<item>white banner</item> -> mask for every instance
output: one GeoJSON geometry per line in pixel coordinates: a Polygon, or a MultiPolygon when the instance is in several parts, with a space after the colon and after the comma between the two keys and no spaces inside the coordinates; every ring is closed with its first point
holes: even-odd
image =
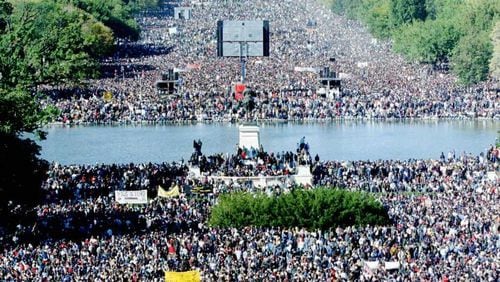
{"type": "Polygon", "coordinates": [[[123,204],[147,204],[147,190],[133,190],[131,191],[115,191],[115,199],[118,203],[123,204]]]}
{"type": "Polygon", "coordinates": [[[364,261],[365,266],[366,266],[371,270],[378,269],[380,264],[379,261],[364,261]]]}
{"type": "Polygon", "coordinates": [[[351,77],[351,75],[347,73],[339,73],[339,76],[337,76],[341,79],[347,79],[351,77]]]}
{"type": "Polygon", "coordinates": [[[358,68],[366,68],[368,66],[368,62],[358,62],[357,64],[358,68]]]}
{"type": "Polygon", "coordinates": [[[178,68],[174,67],[174,73],[177,72],[185,72],[189,71],[189,69],[183,68],[178,68]]]}
{"type": "Polygon", "coordinates": [[[294,67],[294,71],[299,72],[318,72],[318,70],[316,68],[312,67],[294,67]]]}
{"type": "Polygon", "coordinates": [[[390,270],[399,269],[400,267],[400,263],[396,261],[391,261],[389,262],[385,262],[385,268],[386,270],[390,270]]]}
{"type": "Polygon", "coordinates": [[[177,27],[170,27],[172,28],[168,28],[169,34],[176,34],[177,32],[177,27]]]}

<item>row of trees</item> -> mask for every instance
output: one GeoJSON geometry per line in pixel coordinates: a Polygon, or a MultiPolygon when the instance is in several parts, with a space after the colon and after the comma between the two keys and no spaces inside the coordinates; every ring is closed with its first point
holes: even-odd
{"type": "Polygon", "coordinates": [[[375,36],[381,38],[392,38],[394,50],[405,55],[409,61],[434,64],[451,63],[451,68],[463,84],[471,84],[486,80],[490,73],[495,79],[500,79],[500,26],[500,2],[496,0],[325,0],[335,12],[343,13],[350,17],[363,21],[375,36]]]}
{"type": "Polygon", "coordinates": [[[296,189],[290,193],[274,197],[270,197],[264,194],[238,193],[225,194],[220,196],[217,203],[212,209],[209,221],[209,225],[223,227],[238,227],[250,226],[273,227],[303,227],[309,229],[320,229],[325,230],[339,226],[364,225],[384,225],[390,222],[387,212],[379,201],[367,193],[325,188],[319,188],[312,190],[296,189]]]}
{"type": "Polygon", "coordinates": [[[48,1],[30,0],[0,0],[0,153],[2,157],[0,161],[0,211],[5,210],[8,200],[17,203],[31,203],[37,199],[36,193],[48,164],[39,158],[40,148],[33,141],[21,138],[24,133],[33,133],[42,140],[46,134],[40,129],[58,113],[54,107],[41,108],[37,100],[39,96],[38,89],[42,85],[73,84],[98,75],[99,59],[111,53],[117,38],[137,39],[140,31],[138,25],[133,18],[133,13],[140,9],[158,4],[158,0],[52,0],[48,1]]]}
{"type": "Polygon", "coordinates": [[[132,11],[150,3],[152,0],[127,1],[123,0],[64,0],[42,1],[29,1],[15,0],[12,4],[4,0],[0,0],[2,28],[0,46],[0,71],[2,75],[0,82],[3,87],[15,88],[19,86],[25,89],[42,84],[54,84],[72,82],[77,82],[84,78],[95,77],[97,73],[98,59],[112,52],[115,39],[119,38],[138,39],[140,30],[132,15],[132,11]]]}

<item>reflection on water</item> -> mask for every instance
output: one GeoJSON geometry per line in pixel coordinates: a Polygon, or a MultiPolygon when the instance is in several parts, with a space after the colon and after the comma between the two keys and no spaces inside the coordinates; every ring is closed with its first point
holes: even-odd
{"type": "MultiPolygon", "coordinates": [[[[300,137],[305,136],[313,154],[318,154],[321,159],[334,160],[437,158],[440,153],[455,150],[458,154],[464,151],[478,154],[494,143],[497,133],[500,128],[500,121],[407,121],[403,122],[347,121],[303,123],[274,123],[260,124],[261,142],[266,150],[276,152],[295,149],[300,137]]],[[[177,161],[183,159],[187,160],[192,152],[192,141],[200,138],[203,142],[202,153],[235,153],[238,137],[238,124],[185,124],[183,125],[163,125],[149,126],[145,125],[109,126],[85,126],[71,127],[55,126],[47,128],[49,139],[39,142],[42,146],[42,157],[65,164],[72,163],[112,163],[177,161]]]]}

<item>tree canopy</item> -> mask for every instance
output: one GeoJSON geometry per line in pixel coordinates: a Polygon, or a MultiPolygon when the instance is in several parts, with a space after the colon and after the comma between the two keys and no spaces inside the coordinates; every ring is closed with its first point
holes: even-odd
{"type": "Polygon", "coordinates": [[[485,30],[477,34],[469,34],[461,38],[460,40],[454,49],[452,55],[452,67],[459,77],[464,83],[475,83],[483,81],[487,78],[488,70],[488,63],[492,55],[492,46],[489,35],[485,30]]]}
{"type": "Polygon", "coordinates": [[[489,67],[492,77],[498,80],[500,80],[500,21],[498,21],[493,29],[491,34],[490,36],[492,40],[493,48],[493,54],[490,63],[489,67]]]}
{"type": "Polygon", "coordinates": [[[71,0],[70,3],[96,18],[99,21],[113,30],[114,34],[118,37],[125,38],[130,38],[134,40],[138,39],[140,30],[138,25],[132,17],[132,7],[128,5],[121,0],[108,0],[104,1],[98,0],[71,0]]]}
{"type": "Polygon", "coordinates": [[[392,21],[394,26],[398,27],[404,24],[409,24],[415,21],[422,21],[426,19],[427,14],[425,4],[425,0],[390,0],[390,8],[392,21]]]}

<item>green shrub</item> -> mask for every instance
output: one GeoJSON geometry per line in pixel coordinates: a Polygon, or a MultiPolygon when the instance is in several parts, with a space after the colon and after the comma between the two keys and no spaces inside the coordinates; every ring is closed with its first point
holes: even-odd
{"type": "Polygon", "coordinates": [[[325,188],[319,188],[312,190],[296,190],[284,195],[272,197],[262,194],[254,194],[241,192],[221,195],[217,203],[212,209],[209,224],[213,226],[224,227],[234,227],[255,226],[270,227],[274,226],[285,227],[302,227],[310,229],[327,229],[339,226],[362,225],[382,225],[390,222],[386,211],[380,202],[367,193],[325,188]]]}

